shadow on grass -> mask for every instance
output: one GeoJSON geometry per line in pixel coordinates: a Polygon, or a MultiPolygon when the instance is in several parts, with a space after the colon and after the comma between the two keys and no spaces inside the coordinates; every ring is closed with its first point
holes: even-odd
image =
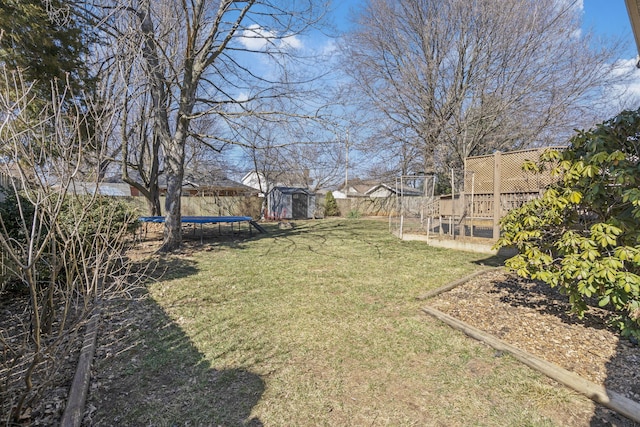
{"type": "MultiPolygon", "coordinates": [[[[187,425],[262,426],[260,419],[251,417],[252,410],[264,392],[265,384],[261,376],[244,369],[215,369],[179,325],[185,319],[173,319],[150,297],[146,289],[141,289],[130,299],[113,300],[105,302],[94,363],[94,370],[83,425],[100,426],[123,425],[187,425]]],[[[153,279],[160,281],[194,274],[197,270],[191,261],[171,257],[162,261],[154,271],[166,273],[153,279]]]]}
{"type": "Polygon", "coordinates": [[[503,247],[498,250],[497,254],[486,258],[481,260],[475,261],[476,264],[495,267],[499,267],[504,266],[506,260],[516,255],[518,252],[511,248],[505,248],[503,247]]]}
{"type": "MultiPolygon", "coordinates": [[[[295,246],[293,238],[302,235],[314,235],[320,242],[326,241],[329,236],[336,237],[335,234],[346,233],[344,238],[361,238],[367,235],[360,232],[372,227],[371,223],[379,220],[320,219],[315,220],[300,220],[264,222],[259,223],[268,232],[260,233],[255,229],[243,226],[232,228],[228,225],[212,224],[204,225],[203,227],[190,225],[183,226],[183,248],[179,253],[188,254],[189,252],[215,250],[219,248],[228,248],[240,250],[245,249],[248,242],[264,239],[289,239],[291,245],[295,246]]],[[[159,247],[162,238],[160,233],[144,233],[143,242],[149,245],[159,247]]]]}

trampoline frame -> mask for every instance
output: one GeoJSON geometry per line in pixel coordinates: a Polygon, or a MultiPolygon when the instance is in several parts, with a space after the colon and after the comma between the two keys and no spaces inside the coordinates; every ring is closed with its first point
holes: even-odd
{"type": "MultiPolygon", "coordinates": [[[[181,224],[194,224],[194,235],[196,223],[200,225],[200,239],[203,244],[203,224],[219,224],[219,233],[222,235],[220,224],[224,223],[228,223],[231,225],[232,235],[234,235],[234,224],[237,223],[248,222],[250,236],[253,236],[251,225],[253,218],[246,216],[181,216],[181,224]]],[[[165,223],[165,216],[142,216],[137,219],[145,224],[152,223],[165,223]]],[[[145,226],[144,236],[146,237],[147,231],[145,226]]]]}

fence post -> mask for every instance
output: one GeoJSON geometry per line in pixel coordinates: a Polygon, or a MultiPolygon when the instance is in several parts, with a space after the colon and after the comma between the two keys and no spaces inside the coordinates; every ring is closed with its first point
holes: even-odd
{"type": "Polygon", "coordinates": [[[497,151],[494,154],[494,162],[493,185],[493,239],[496,240],[499,238],[500,229],[499,222],[501,215],[501,152],[497,151]]]}

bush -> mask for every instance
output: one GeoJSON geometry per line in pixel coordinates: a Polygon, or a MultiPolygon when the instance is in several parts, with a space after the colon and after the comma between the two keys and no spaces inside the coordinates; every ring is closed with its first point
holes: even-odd
{"type": "Polygon", "coordinates": [[[560,181],[546,190],[541,199],[532,201],[510,212],[501,222],[502,235],[496,247],[515,246],[520,253],[506,262],[507,267],[524,277],[541,280],[553,287],[557,286],[569,297],[573,310],[581,317],[587,309],[589,301],[595,298],[600,306],[609,308],[616,314],[611,317],[624,336],[640,337],[640,194],[640,110],[626,111],[588,131],[580,131],[570,141],[570,147],[565,151],[547,151],[538,164],[528,163],[525,167],[539,172],[551,166],[553,173],[562,175],[560,181]]]}
{"type": "Polygon", "coordinates": [[[4,199],[0,204],[0,214],[5,228],[3,231],[8,238],[23,242],[25,239],[24,227],[22,223],[23,218],[27,224],[32,222],[35,210],[33,205],[24,195],[1,188],[4,199]]]}
{"type": "Polygon", "coordinates": [[[361,215],[360,211],[354,209],[354,210],[349,211],[348,216],[349,219],[357,219],[361,218],[362,215],[361,215]]]}
{"type": "Polygon", "coordinates": [[[338,206],[334,196],[333,195],[331,191],[329,191],[328,193],[327,191],[325,198],[325,202],[324,215],[327,216],[339,216],[340,214],[338,206]]]}
{"type": "MultiPolygon", "coordinates": [[[[106,197],[98,197],[94,199],[88,196],[67,196],[55,217],[47,218],[42,224],[42,232],[35,234],[42,240],[48,230],[52,230],[51,242],[55,241],[58,248],[66,251],[56,257],[72,255],[86,257],[85,261],[97,261],[94,254],[104,247],[117,247],[120,239],[125,237],[123,232],[133,233],[139,224],[132,208],[124,202],[106,197]]],[[[15,252],[21,254],[25,253],[29,244],[28,240],[31,236],[30,226],[33,222],[36,209],[27,195],[8,192],[0,205],[0,216],[5,229],[1,231],[15,252]]],[[[41,258],[36,264],[39,282],[47,285],[53,271],[50,255],[41,258]]],[[[9,264],[6,275],[0,278],[0,289],[13,282],[24,282],[21,271],[9,260],[2,261],[9,264]]],[[[61,266],[65,270],[72,271],[77,260],[73,264],[61,266]]],[[[52,250],[49,244],[47,253],[52,250]]],[[[42,242],[35,242],[37,246],[42,242]]]]}
{"type": "Polygon", "coordinates": [[[78,230],[80,234],[92,238],[100,233],[112,239],[120,236],[116,231],[124,230],[133,234],[139,225],[134,209],[127,203],[111,197],[103,196],[92,198],[92,196],[68,196],[60,213],[59,221],[67,231],[78,230]]]}
{"type": "MultiPolygon", "coordinates": [[[[23,253],[22,248],[27,244],[27,228],[33,221],[35,209],[32,203],[23,194],[17,193],[3,188],[1,189],[4,199],[0,203],[0,216],[2,228],[0,228],[0,232],[7,245],[14,249],[18,253],[23,253]]],[[[2,259],[2,271],[0,274],[0,292],[8,287],[6,286],[11,286],[18,290],[22,289],[23,283],[21,276],[20,266],[9,256],[5,256],[5,249],[0,247],[3,252],[2,259]]],[[[37,269],[46,275],[47,271],[46,265],[37,269]]]]}

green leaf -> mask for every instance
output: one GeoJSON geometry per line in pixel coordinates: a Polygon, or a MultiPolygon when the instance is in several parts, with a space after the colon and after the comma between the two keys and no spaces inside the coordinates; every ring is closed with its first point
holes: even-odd
{"type": "Polygon", "coordinates": [[[578,191],[572,191],[569,197],[569,201],[574,204],[576,204],[580,203],[583,197],[582,193],[578,191]]]}

